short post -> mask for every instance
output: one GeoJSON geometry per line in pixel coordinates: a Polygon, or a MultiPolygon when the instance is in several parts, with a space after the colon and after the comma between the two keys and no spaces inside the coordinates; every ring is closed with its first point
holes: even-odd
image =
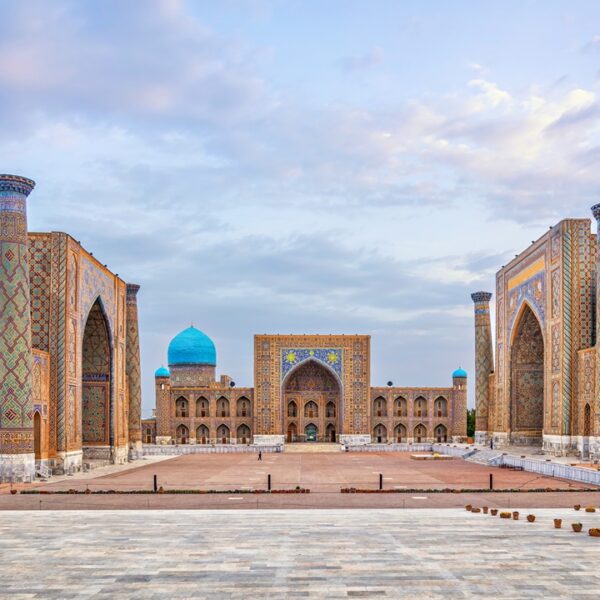
{"type": "Polygon", "coordinates": [[[154,476],[153,474],[153,486],[155,494],[158,490],[157,477],[156,473],[154,476]]]}
{"type": "Polygon", "coordinates": [[[271,489],[271,474],[268,474],[268,490],[270,493],[271,489]]]}
{"type": "Polygon", "coordinates": [[[491,472],[489,475],[489,489],[492,490],[493,490],[493,475],[491,472]]]}
{"type": "Polygon", "coordinates": [[[379,490],[383,490],[383,474],[379,474],[379,490]]]}

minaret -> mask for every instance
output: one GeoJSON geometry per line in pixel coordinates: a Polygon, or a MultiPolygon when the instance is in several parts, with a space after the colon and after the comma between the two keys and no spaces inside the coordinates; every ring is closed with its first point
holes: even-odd
{"type": "Polygon", "coordinates": [[[489,395],[489,375],[494,371],[490,311],[489,303],[493,294],[487,292],[480,291],[470,294],[474,303],[475,325],[475,359],[476,373],[475,390],[476,410],[475,443],[486,443],[489,430],[488,417],[489,395]]]}
{"type": "MultiPolygon", "coordinates": [[[[596,256],[596,304],[595,325],[596,357],[596,362],[595,395],[597,399],[600,394],[600,299],[600,203],[591,207],[592,213],[597,223],[597,238],[598,242],[596,256]]],[[[596,414],[595,422],[591,423],[591,436],[589,442],[590,458],[600,458],[600,430],[597,424],[599,418],[596,414]]]]}
{"type": "Polygon", "coordinates": [[[127,325],[126,342],[126,371],[128,383],[129,407],[129,420],[128,424],[130,448],[130,458],[134,459],[142,457],[141,414],[141,375],[137,298],[137,294],[140,288],[137,284],[128,283],[126,287],[126,321],[127,325]]]}
{"type": "Polygon", "coordinates": [[[33,419],[31,323],[26,204],[28,196],[35,186],[34,181],[13,175],[0,175],[0,480],[29,480],[34,477],[35,469],[33,419]]]}

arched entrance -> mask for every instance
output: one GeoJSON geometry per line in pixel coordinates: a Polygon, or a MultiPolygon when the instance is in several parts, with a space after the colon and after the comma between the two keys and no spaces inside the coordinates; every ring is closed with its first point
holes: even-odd
{"type": "Polygon", "coordinates": [[[418,443],[425,442],[427,441],[427,431],[424,425],[423,424],[419,424],[415,427],[414,432],[414,441],[418,443]]]}
{"type": "Polygon", "coordinates": [[[209,437],[209,428],[205,425],[200,425],[196,431],[196,443],[204,445],[208,443],[209,437]]]}
{"type": "Polygon", "coordinates": [[[312,442],[317,441],[318,437],[318,430],[317,426],[312,423],[309,423],[305,428],[305,441],[310,442],[312,442]]]}
{"type": "Polygon", "coordinates": [[[287,437],[286,439],[288,443],[292,443],[296,441],[297,433],[297,428],[295,423],[291,423],[288,425],[287,432],[287,437]]]}
{"type": "Polygon", "coordinates": [[[243,424],[238,427],[237,432],[237,442],[243,444],[249,443],[250,437],[250,429],[247,425],[243,424]]]}
{"type": "Polygon", "coordinates": [[[189,429],[184,425],[182,424],[177,427],[176,432],[176,436],[177,444],[188,444],[189,440],[189,429]]]}
{"type": "Polygon", "coordinates": [[[297,441],[318,441],[329,442],[334,441],[341,429],[341,392],[340,385],[334,373],[323,364],[315,360],[311,359],[296,366],[286,377],[283,383],[284,429],[287,433],[287,439],[297,441]]]}
{"type": "Polygon", "coordinates": [[[224,444],[228,444],[230,436],[230,431],[228,427],[224,424],[223,424],[218,427],[217,432],[217,443],[224,444]]]}
{"type": "Polygon", "coordinates": [[[436,440],[439,443],[443,442],[447,442],[447,430],[445,426],[440,424],[435,428],[435,432],[436,440]]]}
{"type": "Polygon", "coordinates": [[[331,442],[335,443],[336,441],[336,433],[335,426],[331,423],[327,425],[326,432],[326,437],[329,442],[331,442]]]}
{"type": "Polygon", "coordinates": [[[378,424],[373,431],[373,436],[377,444],[378,443],[387,443],[387,431],[386,427],[382,424],[378,424]]]}
{"type": "Polygon", "coordinates": [[[394,433],[395,433],[396,442],[398,443],[402,443],[406,441],[407,436],[407,432],[406,427],[402,424],[398,424],[395,429],[394,433]]]}
{"type": "Polygon", "coordinates": [[[510,371],[511,379],[510,392],[511,396],[510,409],[510,419],[511,441],[516,444],[542,444],[544,406],[544,344],[542,332],[538,319],[528,305],[525,306],[516,325],[510,355],[510,371]]]}
{"type": "Polygon", "coordinates": [[[34,449],[35,457],[36,461],[41,459],[41,437],[42,433],[41,428],[41,418],[40,414],[37,410],[34,414],[33,424],[34,426],[34,449]]]}
{"type": "Polygon", "coordinates": [[[84,458],[110,459],[111,455],[110,449],[113,444],[111,375],[112,371],[112,347],[108,324],[100,300],[96,299],[90,310],[84,330],[82,345],[82,403],[81,410],[82,428],[82,446],[84,458]]]}

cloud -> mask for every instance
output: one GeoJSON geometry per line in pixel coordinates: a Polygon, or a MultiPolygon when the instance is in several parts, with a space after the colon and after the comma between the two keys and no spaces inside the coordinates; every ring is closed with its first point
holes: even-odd
{"type": "Polygon", "coordinates": [[[374,47],[363,54],[351,56],[345,56],[338,61],[338,64],[342,70],[349,72],[367,71],[383,63],[384,57],[384,50],[380,47],[374,47]]]}
{"type": "Polygon", "coordinates": [[[583,53],[592,54],[600,51],[600,35],[595,35],[587,43],[582,46],[581,50],[583,53]]]}

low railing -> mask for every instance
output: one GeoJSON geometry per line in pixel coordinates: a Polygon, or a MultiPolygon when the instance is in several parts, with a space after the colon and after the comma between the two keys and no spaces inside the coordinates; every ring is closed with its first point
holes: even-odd
{"type": "Polygon", "coordinates": [[[227,444],[204,445],[188,444],[177,445],[177,444],[161,445],[157,444],[151,445],[144,444],[143,449],[143,456],[170,455],[197,454],[213,454],[217,453],[221,454],[240,453],[256,453],[260,451],[265,453],[282,452],[282,446],[263,446],[227,444]]]}

